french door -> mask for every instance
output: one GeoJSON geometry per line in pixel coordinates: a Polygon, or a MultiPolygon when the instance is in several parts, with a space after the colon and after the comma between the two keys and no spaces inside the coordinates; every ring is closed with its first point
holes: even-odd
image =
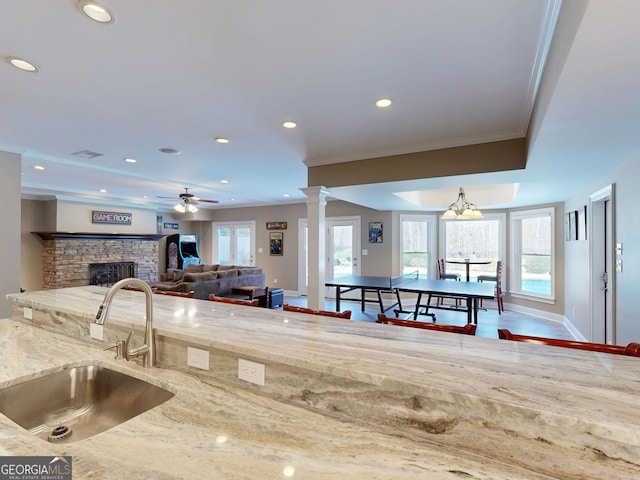
{"type": "Polygon", "coordinates": [[[232,265],[255,266],[255,222],[217,223],[213,222],[213,247],[212,257],[214,262],[223,265],[232,265]]]}
{"type": "MultiPolygon", "coordinates": [[[[326,229],[325,252],[325,278],[330,279],[340,276],[360,273],[360,260],[359,256],[361,240],[360,217],[334,217],[326,219],[325,224],[326,229]]],[[[299,281],[298,290],[301,295],[307,295],[308,275],[307,253],[308,239],[308,226],[307,219],[300,219],[299,224],[299,237],[300,241],[299,250],[299,281]]],[[[333,295],[333,288],[326,293],[333,295]]]]}

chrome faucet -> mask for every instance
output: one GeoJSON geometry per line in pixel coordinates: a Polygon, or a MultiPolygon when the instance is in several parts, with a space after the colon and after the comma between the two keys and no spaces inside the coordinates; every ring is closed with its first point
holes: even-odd
{"type": "Polygon", "coordinates": [[[143,345],[133,348],[129,348],[129,342],[134,332],[130,333],[126,341],[124,341],[124,356],[127,360],[143,356],[143,367],[154,367],[156,363],[156,354],[155,341],[153,329],[153,294],[151,289],[148,284],[141,280],[136,278],[126,278],[115,283],[108,291],[96,315],[95,324],[104,325],[108,319],[110,306],[114,296],[119,290],[128,285],[134,285],[140,287],[145,294],[146,302],[146,314],[145,341],[143,345]]]}

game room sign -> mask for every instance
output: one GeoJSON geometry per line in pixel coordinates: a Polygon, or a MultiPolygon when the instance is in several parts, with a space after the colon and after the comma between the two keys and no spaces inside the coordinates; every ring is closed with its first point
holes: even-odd
{"type": "Polygon", "coordinates": [[[114,212],[96,211],[92,211],[92,224],[101,224],[132,225],[132,213],[114,212]]]}

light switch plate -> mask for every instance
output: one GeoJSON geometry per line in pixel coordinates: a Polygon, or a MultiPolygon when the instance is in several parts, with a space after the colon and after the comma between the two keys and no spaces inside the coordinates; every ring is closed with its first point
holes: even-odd
{"type": "Polygon", "coordinates": [[[33,312],[31,308],[29,307],[24,307],[24,318],[29,320],[33,319],[33,312]]]}
{"type": "Polygon", "coordinates": [[[187,347],[187,364],[192,367],[197,368],[204,370],[209,370],[209,351],[192,347],[187,347]]]}

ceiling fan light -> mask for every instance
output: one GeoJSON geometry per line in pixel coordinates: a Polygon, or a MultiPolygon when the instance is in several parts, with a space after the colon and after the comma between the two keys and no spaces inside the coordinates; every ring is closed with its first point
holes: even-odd
{"type": "Polygon", "coordinates": [[[198,209],[195,205],[191,204],[188,204],[187,207],[186,206],[188,212],[193,213],[194,213],[198,211],[198,209]]]}
{"type": "Polygon", "coordinates": [[[176,204],[174,207],[175,210],[181,213],[185,213],[186,209],[184,204],[176,204]]]}

